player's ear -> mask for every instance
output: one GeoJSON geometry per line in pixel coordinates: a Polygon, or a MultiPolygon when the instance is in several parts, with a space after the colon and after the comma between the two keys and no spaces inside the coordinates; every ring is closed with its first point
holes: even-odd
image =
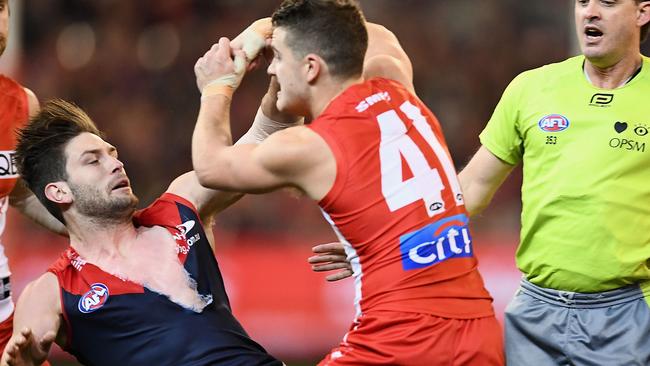
{"type": "Polygon", "coordinates": [[[306,78],[307,82],[311,84],[311,83],[315,82],[324,70],[326,66],[323,59],[319,56],[315,54],[309,54],[305,56],[306,66],[306,73],[307,71],[306,78]]]}
{"type": "Polygon", "coordinates": [[[47,184],[44,190],[45,195],[50,201],[63,204],[72,202],[73,198],[71,191],[68,185],[64,182],[60,181],[58,182],[54,182],[47,184]]]}

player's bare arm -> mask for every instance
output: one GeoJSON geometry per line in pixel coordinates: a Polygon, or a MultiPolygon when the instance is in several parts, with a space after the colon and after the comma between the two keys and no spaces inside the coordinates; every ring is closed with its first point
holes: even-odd
{"type": "Polygon", "coordinates": [[[466,208],[470,215],[476,215],[483,211],[489,204],[495,193],[513,169],[513,166],[504,162],[482,145],[465,168],[459,174],[459,179],[463,193],[466,208]]]}
{"type": "Polygon", "coordinates": [[[300,173],[311,167],[312,159],[319,159],[318,154],[314,154],[318,147],[319,139],[325,144],[317,135],[303,127],[295,127],[276,133],[259,145],[230,146],[232,139],[229,113],[232,94],[239,84],[243,75],[241,64],[243,56],[234,51],[235,55],[232,59],[230,44],[226,38],[222,38],[218,45],[213,46],[197,63],[195,70],[197,77],[197,84],[202,92],[202,102],[193,137],[192,148],[193,164],[200,182],[208,188],[258,193],[286,186],[297,186],[302,188],[300,173]]]}
{"type": "Polygon", "coordinates": [[[389,30],[382,25],[371,23],[366,23],[368,34],[368,49],[365,56],[363,76],[367,80],[373,77],[381,77],[397,81],[406,87],[409,91],[414,92],[413,79],[413,70],[411,62],[408,56],[401,46],[396,36],[389,30]]]}
{"type": "Polygon", "coordinates": [[[9,196],[9,204],[21,212],[21,213],[35,222],[52,231],[62,235],[67,235],[67,231],[64,225],[59,220],[52,216],[21,179],[19,180],[13,189],[9,196]]]}
{"type": "Polygon", "coordinates": [[[61,345],[65,344],[65,336],[61,326],[61,310],[59,298],[58,282],[55,276],[48,272],[29,284],[22,293],[16,306],[14,318],[14,332],[5,349],[0,365],[5,366],[39,365],[45,360],[54,341],[61,345]]]}

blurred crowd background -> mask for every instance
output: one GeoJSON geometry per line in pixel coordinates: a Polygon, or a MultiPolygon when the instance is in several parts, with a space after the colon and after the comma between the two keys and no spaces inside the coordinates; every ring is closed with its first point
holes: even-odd
{"type": "MultiPolygon", "coordinates": [[[[280,1],[245,0],[17,0],[12,2],[10,49],[0,63],[3,70],[37,93],[41,101],[56,97],[71,100],[85,109],[117,148],[143,207],[163,192],[174,177],[191,169],[190,142],[199,102],[193,71],[194,62],[221,36],[234,37],[253,20],[270,14],[280,1]]],[[[367,19],[388,26],[398,37],[413,62],[417,94],[439,117],[457,168],[462,167],[479,146],[478,137],[508,82],[520,72],[577,54],[573,23],[573,0],[361,0],[367,19]]],[[[312,245],[335,239],[314,204],[292,192],[280,192],[268,195],[246,197],[216,219],[217,254],[228,283],[234,309],[250,332],[274,353],[289,360],[315,360],[341,339],[352,316],[351,281],[328,285],[321,275],[311,274],[305,261],[312,245]]],[[[489,210],[474,221],[474,238],[486,279],[495,299],[499,310],[517,285],[513,256],[519,230],[519,171],[503,186],[489,210]]],[[[43,271],[66,242],[39,230],[12,214],[11,235],[6,240],[19,292],[25,281],[43,271]]],[[[264,69],[247,76],[233,100],[233,132],[236,137],[246,131],[255,114],[268,79],[264,69]]]]}

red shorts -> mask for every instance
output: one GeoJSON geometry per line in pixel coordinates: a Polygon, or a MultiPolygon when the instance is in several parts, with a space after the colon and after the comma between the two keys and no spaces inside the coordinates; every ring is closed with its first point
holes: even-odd
{"type": "Polygon", "coordinates": [[[378,311],[363,315],[354,323],[341,344],[319,363],[319,366],[360,365],[384,365],[433,366],[437,365],[454,366],[466,365],[501,366],[505,364],[501,327],[494,316],[471,319],[447,319],[426,314],[378,311]]]}
{"type": "MultiPolygon", "coordinates": [[[[3,354],[4,350],[8,342],[12,335],[13,331],[13,312],[9,318],[4,321],[0,323],[0,349],[3,354]]],[[[51,366],[47,360],[41,366],[51,366]]]]}

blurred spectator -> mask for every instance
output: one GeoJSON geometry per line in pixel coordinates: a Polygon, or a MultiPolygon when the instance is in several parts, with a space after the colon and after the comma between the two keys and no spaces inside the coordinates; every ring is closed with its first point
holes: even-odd
{"type": "MultiPolygon", "coordinates": [[[[89,112],[119,148],[124,160],[128,161],[135,191],[142,192],[141,203],[146,204],[159,194],[162,183],[190,168],[190,139],[199,97],[194,84],[193,64],[202,51],[220,35],[232,36],[253,19],[270,14],[277,4],[271,1],[212,0],[98,1],[68,0],[36,1],[25,0],[23,4],[23,27],[22,81],[46,100],[55,96],[73,100],[89,112]]],[[[517,0],[465,0],[443,1],[417,0],[361,0],[368,19],[384,24],[398,35],[414,63],[417,92],[440,119],[456,164],[463,165],[478,146],[478,136],[509,80],[525,69],[565,58],[569,52],[572,29],[566,15],[567,2],[558,0],[525,2],[517,0]]],[[[316,210],[294,196],[281,193],[263,197],[247,198],[219,218],[218,225],[226,230],[237,232],[241,230],[299,232],[309,235],[331,235],[316,210]],[[314,227],[306,227],[304,218],[294,225],[296,211],[302,216],[313,217],[314,227]]],[[[266,85],[265,73],[260,71],[246,79],[233,108],[234,135],[238,136],[246,130],[266,85]]],[[[503,193],[496,211],[518,212],[518,190],[515,183],[503,193]]],[[[517,225],[519,219],[511,214],[512,225],[517,225]]]]}

